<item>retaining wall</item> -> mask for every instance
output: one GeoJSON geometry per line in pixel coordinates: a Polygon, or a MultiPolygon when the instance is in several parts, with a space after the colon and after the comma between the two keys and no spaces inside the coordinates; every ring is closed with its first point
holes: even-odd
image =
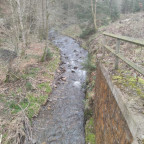
{"type": "Polygon", "coordinates": [[[96,82],[95,91],[96,91],[95,98],[95,108],[94,106],[95,112],[95,120],[96,140],[96,144],[137,144],[136,136],[137,134],[137,126],[128,110],[126,106],[121,98],[121,94],[122,94],[118,88],[112,84],[111,80],[108,73],[105,68],[100,65],[100,63],[97,67],[96,78],[96,82]]]}

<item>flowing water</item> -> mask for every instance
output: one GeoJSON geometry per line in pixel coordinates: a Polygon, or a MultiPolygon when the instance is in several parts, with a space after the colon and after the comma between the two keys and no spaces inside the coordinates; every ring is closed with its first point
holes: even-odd
{"type": "Polygon", "coordinates": [[[42,108],[38,117],[34,119],[33,124],[33,139],[36,141],[33,143],[40,144],[85,144],[84,120],[84,107],[85,91],[83,87],[83,83],[85,82],[86,78],[86,73],[87,72],[82,69],[82,64],[85,60],[87,56],[87,51],[80,47],[78,43],[76,41],[69,37],[61,35],[58,34],[51,30],[50,35],[50,37],[54,40],[52,40],[55,45],[60,49],[61,55],[62,65],[61,63],[60,68],[61,74],[56,74],[56,76],[55,85],[58,87],[53,90],[53,91],[49,98],[49,100],[46,106],[42,107],[42,108]]]}

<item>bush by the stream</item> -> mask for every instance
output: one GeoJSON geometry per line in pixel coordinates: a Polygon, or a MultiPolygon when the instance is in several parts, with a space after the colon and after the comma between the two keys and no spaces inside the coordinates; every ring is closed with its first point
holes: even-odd
{"type": "Polygon", "coordinates": [[[81,36],[80,34],[80,38],[84,39],[93,34],[96,32],[95,28],[88,28],[84,30],[83,29],[81,36]]]}
{"type": "Polygon", "coordinates": [[[43,55],[41,59],[41,62],[48,61],[50,61],[52,59],[53,55],[53,54],[50,50],[49,48],[45,50],[43,55]]]}
{"type": "Polygon", "coordinates": [[[88,54],[88,58],[86,60],[83,64],[83,69],[84,69],[89,73],[93,72],[96,68],[96,67],[92,62],[92,55],[90,54],[88,54]]]}

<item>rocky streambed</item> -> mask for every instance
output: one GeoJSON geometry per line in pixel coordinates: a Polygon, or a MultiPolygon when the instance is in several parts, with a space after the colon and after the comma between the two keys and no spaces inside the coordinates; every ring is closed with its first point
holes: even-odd
{"type": "Polygon", "coordinates": [[[78,43],[73,39],[69,37],[60,35],[52,30],[49,35],[53,39],[52,42],[60,49],[61,55],[61,64],[57,74],[56,75],[56,79],[54,83],[54,88],[52,93],[49,98],[47,105],[43,106],[38,117],[34,119],[32,124],[33,128],[33,143],[38,144],[85,144],[84,120],[84,107],[85,91],[83,85],[86,79],[86,71],[82,69],[82,64],[85,60],[87,56],[87,51],[80,47],[78,43]]]}

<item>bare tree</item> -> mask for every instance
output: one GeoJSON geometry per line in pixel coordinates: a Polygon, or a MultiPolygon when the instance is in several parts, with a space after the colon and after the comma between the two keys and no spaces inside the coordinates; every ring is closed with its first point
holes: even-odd
{"type": "Polygon", "coordinates": [[[98,0],[91,0],[91,9],[94,23],[95,30],[97,30],[97,21],[96,23],[97,19],[97,13],[96,12],[97,8],[97,4],[98,0]]]}
{"type": "MultiPolygon", "coordinates": [[[[21,5],[20,2],[20,0],[16,0],[17,3],[18,15],[20,23],[20,24],[22,35],[23,44],[22,55],[25,54],[26,46],[26,38],[24,28],[23,18],[21,5]]],[[[25,0],[23,1],[25,2],[25,0]]],[[[25,3],[23,4],[25,5],[25,3]]]]}

